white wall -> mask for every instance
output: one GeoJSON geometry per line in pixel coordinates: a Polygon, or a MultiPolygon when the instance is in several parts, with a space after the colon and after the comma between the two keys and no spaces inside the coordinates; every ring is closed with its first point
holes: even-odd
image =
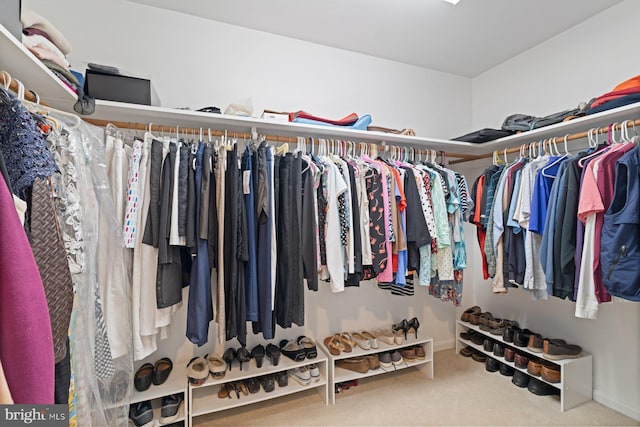
{"type": "Polygon", "coordinates": [[[239,27],[122,0],[64,0],[53,2],[45,0],[26,0],[22,3],[45,16],[61,29],[74,46],[69,61],[82,72],[87,62],[110,64],[139,75],[151,77],[164,106],[197,108],[214,105],[224,110],[230,103],[250,96],[253,100],[254,114],[259,116],[264,108],[283,111],[305,110],[317,115],[337,118],[353,112],[372,115],[374,124],[397,128],[413,128],[419,135],[448,138],[471,125],[471,83],[470,79],[239,27]]]}
{"type": "MultiPolygon", "coordinates": [[[[376,125],[400,128],[411,127],[420,135],[445,138],[460,134],[471,125],[471,83],[470,79],[198,18],[120,0],[103,1],[91,0],[26,0],[22,3],[45,16],[61,29],[74,46],[69,59],[73,67],[82,70],[87,62],[110,64],[139,75],[150,76],[164,106],[197,108],[213,105],[223,108],[239,98],[252,97],[256,116],[265,108],[287,111],[302,109],[318,115],[340,117],[354,111],[360,114],[371,114],[376,125]]],[[[284,338],[294,338],[302,333],[320,338],[336,332],[388,327],[404,318],[419,317],[422,324],[418,335],[435,337],[437,348],[451,348],[454,344],[455,307],[427,295],[425,289],[417,289],[417,297],[397,297],[366,282],[360,289],[349,289],[341,294],[332,294],[324,283],[318,293],[306,292],[307,323],[304,328],[277,329],[276,342],[284,338]]],[[[167,355],[180,362],[221,348],[215,348],[215,324],[211,323],[209,343],[198,350],[185,339],[186,311],[184,306],[176,315],[171,336],[149,360],[167,355]]],[[[262,341],[261,336],[249,335],[248,347],[262,341]]],[[[236,340],[227,345],[237,346],[236,340]]]]}
{"type": "Polygon", "coordinates": [[[637,18],[640,13],[640,1],[626,0],[581,23],[527,51],[472,79],[473,103],[472,127],[476,129],[486,127],[500,128],[504,118],[513,113],[519,113],[542,116],[572,108],[581,102],[611,91],[615,85],[640,73],[640,58],[634,50],[637,39],[637,18]]]}
{"type": "MultiPolygon", "coordinates": [[[[579,102],[612,90],[615,85],[637,74],[640,69],[640,57],[629,50],[637,36],[637,18],[640,14],[640,2],[627,0],[492,69],[473,79],[473,128],[499,127],[506,116],[512,113],[544,115],[571,107],[579,102]]],[[[467,245],[475,272],[469,270],[467,276],[476,278],[474,287],[475,303],[501,317],[512,318],[546,336],[560,337],[580,345],[593,355],[594,399],[640,421],[640,334],[637,329],[640,322],[640,304],[601,304],[597,321],[574,318],[575,304],[555,298],[534,302],[521,290],[510,290],[507,296],[492,295],[490,282],[482,280],[478,245],[475,239],[467,245]]],[[[475,179],[486,165],[486,160],[463,164],[459,168],[470,180],[475,179]]]]}

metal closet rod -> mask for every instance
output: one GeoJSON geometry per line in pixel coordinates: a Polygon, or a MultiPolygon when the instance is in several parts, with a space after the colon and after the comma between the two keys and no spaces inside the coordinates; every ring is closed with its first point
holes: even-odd
{"type": "MultiPolygon", "coordinates": [[[[640,125],[640,118],[632,121],[630,120],[612,124],[598,128],[595,131],[591,130],[570,134],[565,137],[567,141],[579,140],[588,137],[590,132],[593,134],[605,134],[610,131],[621,130],[622,126],[631,127],[635,127],[636,125],[640,125]]],[[[526,143],[519,146],[502,150],[497,150],[490,153],[476,155],[475,158],[469,158],[449,161],[450,164],[456,164],[481,159],[494,157],[493,156],[496,151],[498,154],[507,153],[513,153],[520,152],[522,146],[524,145],[528,146],[530,144],[526,143]]],[[[541,145],[555,138],[556,143],[564,143],[565,135],[547,138],[532,143],[536,149],[541,145]]]]}
{"type": "MultiPolygon", "coordinates": [[[[149,130],[149,126],[143,123],[118,121],[113,121],[85,118],[85,121],[101,127],[105,127],[110,124],[123,130],[142,131],[149,130]]],[[[188,134],[199,135],[200,131],[203,130],[203,136],[207,136],[210,128],[206,127],[199,128],[181,127],[174,125],[168,126],[160,124],[151,124],[151,130],[156,132],[169,133],[175,133],[176,126],[181,134],[188,134]]],[[[211,129],[211,135],[219,137],[225,135],[242,139],[252,139],[252,133],[217,130],[211,129]]],[[[266,135],[265,139],[269,141],[283,143],[297,143],[297,137],[293,137],[276,135],[266,135]]],[[[444,156],[450,157],[473,160],[476,156],[472,154],[444,152],[444,156]]],[[[380,153],[384,151],[384,147],[401,147],[393,144],[381,144],[365,143],[375,145],[380,153]]],[[[424,153],[432,151],[426,148],[404,147],[400,148],[411,148],[415,154],[420,150],[424,153]]],[[[317,145],[320,139],[324,139],[328,141],[332,139],[341,141],[341,138],[314,138],[314,143],[317,145]]],[[[442,155],[442,151],[436,150],[439,155],[442,155]]],[[[358,146],[358,142],[354,142],[358,146]]]]}

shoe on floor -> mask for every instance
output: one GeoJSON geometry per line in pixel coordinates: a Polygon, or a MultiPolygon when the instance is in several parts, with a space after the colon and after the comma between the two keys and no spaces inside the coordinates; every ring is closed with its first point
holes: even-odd
{"type": "Polygon", "coordinates": [[[500,362],[488,356],[485,362],[485,369],[489,372],[495,372],[499,370],[500,368],[500,362]]]}
{"type": "Polygon", "coordinates": [[[311,381],[311,376],[309,371],[305,365],[301,367],[295,368],[288,371],[288,375],[302,385],[309,385],[311,381]]]}
{"type": "Polygon", "coordinates": [[[173,422],[180,417],[180,409],[184,401],[183,394],[182,393],[166,396],[162,398],[161,411],[161,416],[159,422],[160,425],[168,424],[173,422]]]}
{"type": "Polygon", "coordinates": [[[130,405],[129,415],[129,419],[133,422],[136,427],[150,427],[154,425],[153,408],[152,410],[151,402],[147,400],[147,401],[138,402],[130,405]]]}
{"type": "Polygon", "coordinates": [[[468,346],[466,347],[461,349],[459,353],[461,356],[466,357],[471,357],[475,350],[470,346],[468,346]]]}
{"type": "Polygon", "coordinates": [[[474,351],[471,356],[471,358],[475,361],[482,363],[485,363],[487,359],[487,356],[484,354],[478,351],[474,351]]]}
{"type": "Polygon", "coordinates": [[[531,378],[531,377],[524,373],[524,372],[517,370],[515,370],[511,381],[515,385],[521,388],[523,388],[527,387],[531,378]]]}
{"type": "Polygon", "coordinates": [[[505,376],[513,376],[515,371],[515,369],[507,364],[501,363],[500,366],[500,374],[504,375],[505,376]]]}
{"type": "Polygon", "coordinates": [[[559,394],[559,390],[552,386],[536,378],[531,378],[527,387],[530,392],[537,395],[542,396],[557,394],[559,394]]]}

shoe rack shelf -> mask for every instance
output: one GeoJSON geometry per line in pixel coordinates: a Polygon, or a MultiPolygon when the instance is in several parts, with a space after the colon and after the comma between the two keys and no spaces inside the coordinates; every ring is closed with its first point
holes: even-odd
{"type": "Polygon", "coordinates": [[[530,376],[546,383],[560,390],[560,406],[562,412],[592,400],[592,355],[584,352],[579,358],[556,360],[549,361],[561,367],[561,381],[557,383],[548,382],[541,377],[530,375],[526,369],[517,368],[513,362],[506,361],[503,357],[495,356],[493,352],[485,351],[483,345],[478,345],[460,337],[460,333],[472,330],[486,337],[533,357],[545,359],[541,353],[532,352],[526,347],[520,347],[503,340],[501,335],[495,335],[483,330],[477,325],[458,320],[456,324],[456,353],[458,354],[463,347],[469,346],[480,352],[520,371],[530,376]]]}
{"type": "Polygon", "coordinates": [[[269,360],[265,358],[262,367],[258,368],[253,358],[242,366],[244,370],[240,371],[238,364],[234,363],[231,371],[227,371],[224,378],[218,379],[208,378],[205,383],[199,386],[188,385],[189,414],[187,418],[188,427],[192,426],[193,418],[199,416],[276,398],[312,389],[316,389],[327,405],[329,400],[328,385],[328,359],[320,350],[316,358],[297,362],[293,361],[282,354],[278,366],[272,366],[269,360]],[[269,374],[272,374],[314,364],[320,369],[320,378],[314,382],[313,380],[307,385],[302,385],[289,375],[288,385],[280,388],[275,380],[275,390],[266,393],[262,387],[257,393],[245,395],[241,393],[238,399],[233,391],[230,398],[220,399],[217,394],[223,384],[254,378],[269,374]]]}
{"type": "Polygon", "coordinates": [[[329,377],[331,380],[329,386],[329,396],[331,404],[335,404],[335,384],[342,382],[374,376],[412,367],[419,369],[430,379],[433,379],[433,338],[417,338],[409,337],[402,344],[396,345],[390,345],[379,341],[379,347],[375,349],[364,350],[359,347],[355,347],[351,352],[341,352],[340,356],[331,355],[329,351],[323,344],[318,344],[325,353],[329,359],[329,377]],[[423,345],[425,352],[425,359],[421,360],[417,359],[412,362],[403,361],[401,366],[387,369],[380,368],[363,373],[353,371],[342,368],[336,366],[336,361],[354,357],[370,355],[397,350],[416,345],[423,345]]]}

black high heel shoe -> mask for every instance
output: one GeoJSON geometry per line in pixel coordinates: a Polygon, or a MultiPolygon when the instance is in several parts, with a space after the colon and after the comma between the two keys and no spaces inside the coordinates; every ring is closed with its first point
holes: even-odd
{"type": "Polygon", "coordinates": [[[236,355],[237,360],[240,362],[240,369],[242,372],[242,366],[244,362],[248,362],[251,358],[251,355],[247,349],[243,346],[237,350],[236,355]]]}
{"type": "Polygon", "coordinates": [[[232,363],[233,361],[236,357],[236,353],[235,349],[231,348],[228,349],[224,351],[222,358],[227,364],[229,372],[232,368],[232,363]]]}
{"type": "Polygon", "coordinates": [[[405,330],[405,340],[406,338],[406,333],[411,330],[413,329],[415,336],[416,340],[417,338],[417,332],[420,325],[419,320],[416,318],[418,317],[415,317],[408,321],[408,328],[406,332],[405,330]]]}
{"type": "Polygon", "coordinates": [[[407,333],[409,328],[409,323],[406,318],[402,320],[402,321],[398,323],[393,325],[392,328],[394,332],[401,331],[404,333],[404,337],[406,341],[407,337],[407,333]]]}
{"type": "Polygon", "coordinates": [[[263,363],[264,358],[266,353],[265,348],[263,345],[260,344],[256,346],[251,350],[251,357],[255,358],[257,368],[261,368],[263,363]]]}

